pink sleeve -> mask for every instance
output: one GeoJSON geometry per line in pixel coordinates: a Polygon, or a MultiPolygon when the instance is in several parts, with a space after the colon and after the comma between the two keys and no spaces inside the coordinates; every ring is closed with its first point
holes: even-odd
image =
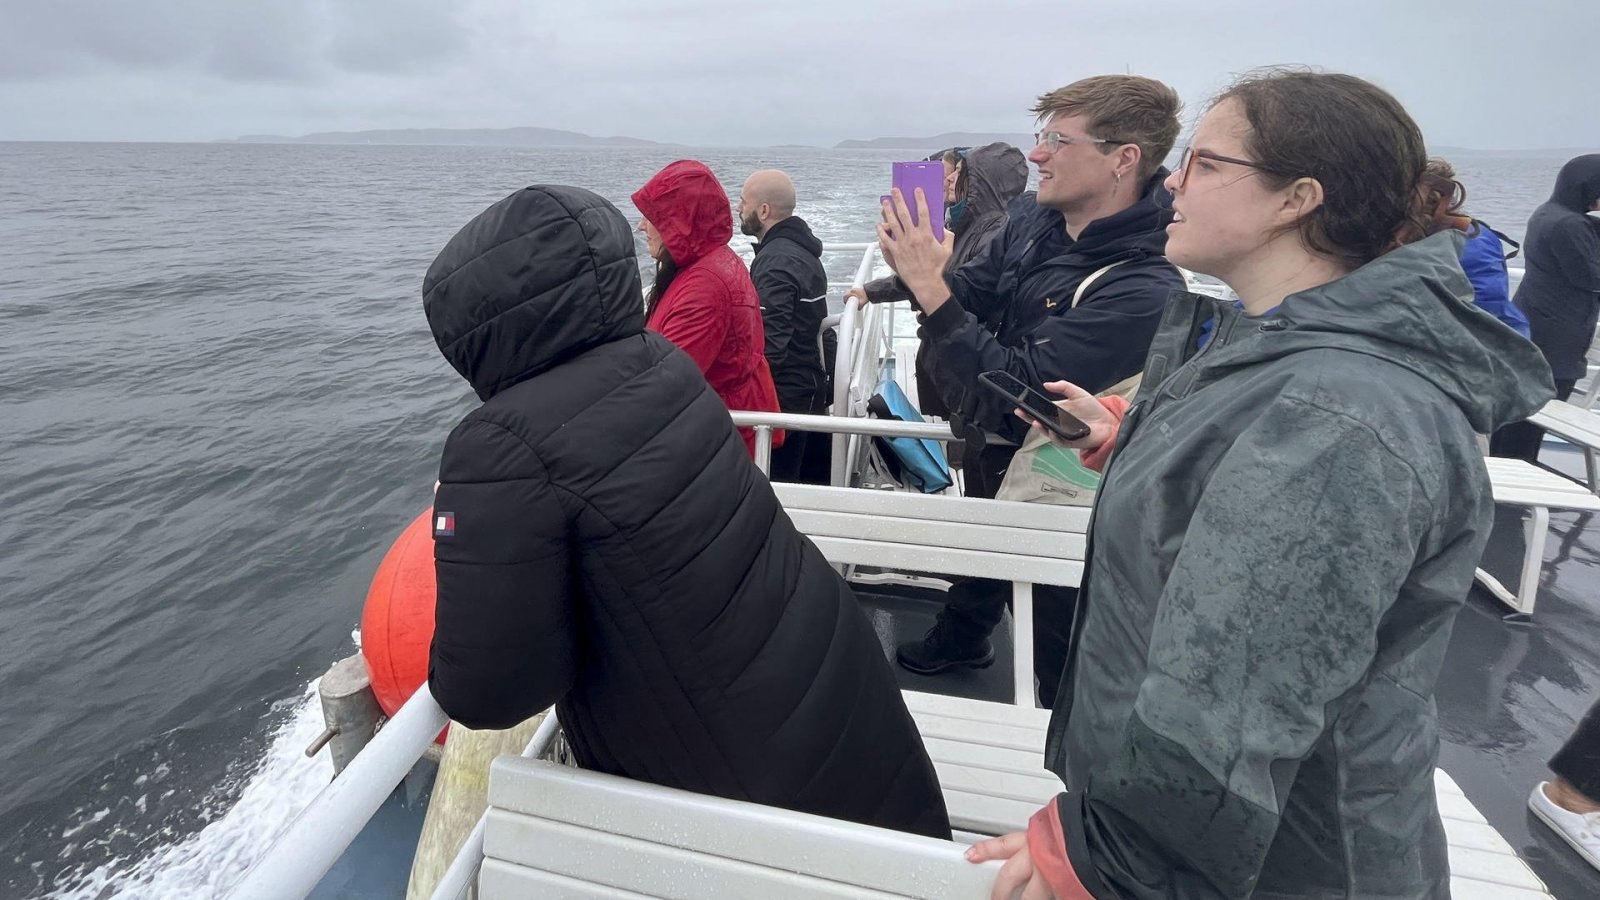
{"type": "Polygon", "coordinates": [[[1065,838],[1058,811],[1059,796],[1031,817],[1027,831],[1027,846],[1036,873],[1044,878],[1058,900],[1095,900],[1074,872],[1065,847],[1065,838]]]}
{"type": "Polygon", "coordinates": [[[1116,424],[1107,440],[1098,447],[1091,450],[1079,450],[1080,459],[1085,467],[1098,472],[1102,470],[1115,445],[1121,423],[1130,405],[1128,400],[1119,396],[1097,398],[1101,404],[1116,420],[1116,424]]]}

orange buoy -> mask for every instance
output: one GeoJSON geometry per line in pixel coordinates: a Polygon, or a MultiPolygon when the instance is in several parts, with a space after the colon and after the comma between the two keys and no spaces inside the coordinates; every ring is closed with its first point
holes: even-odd
{"type": "Polygon", "coordinates": [[[383,712],[391,717],[427,679],[430,643],[434,627],[434,612],[437,592],[432,527],[432,510],[428,509],[411,522],[397,538],[380,563],[367,594],[361,625],[362,652],[374,694],[383,712]]]}

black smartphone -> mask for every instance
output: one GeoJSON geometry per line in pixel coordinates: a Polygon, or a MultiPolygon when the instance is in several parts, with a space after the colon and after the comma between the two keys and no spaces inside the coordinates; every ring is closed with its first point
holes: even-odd
{"type": "Polygon", "coordinates": [[[985,387],[1004,398],[1030,420],[1035,421],[1064,440],[1076,440],[1087,436],[1091,430],[1085,423],[1058,407],[1047,395],[1033,389],[1009,373],[1002,370],[993,370],[979,374],[978,379],[985,387]]]}

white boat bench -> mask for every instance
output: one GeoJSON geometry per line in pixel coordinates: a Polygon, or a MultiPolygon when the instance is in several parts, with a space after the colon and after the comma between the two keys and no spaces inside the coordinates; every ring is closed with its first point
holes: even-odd
{"type": "Polygon", "coordinates": [[[707,796],[536,760],[502,757],[493,763],[479,892],[481,900],[500,898],[760,898],[986,898],[1001,863],[975,865],[964,860],[962,844],[744,802],[707,796]]]}
{"type": "MultiPolygon", "coordinates": [[[[970,833],[950,842],[680,790],[531,759],[504,756],[493,763],[479,883],[479,898],[748,898],[927,898],[931,900],[976,900],[987,897],[1000,863],[970,864],[961,855],[970,833]]],[[[1026,734],[1012,725],[957,719],[924,709],[914,711],[936,760],[954,822],[973,825],[972,815],[982,820],[983,833],[1018,830],[1061,786],[1042,770],[1041,750],[1007,746],[1003,760],[994,748],[1014,737],[1042,747],[1044,726],[1026,734]],[[940,720],[970,722],[948,738],[934,737],[940,720]],[[952,754],[971,753],[971,765],[952,765],[952,754]]],[[[1545,887],[1443,771],[1435,771],[1435,790],[1448,842],[1452,895],[1458,900],[1552,900],[1545,887]]],[[[908,693],[908,704],[939,698],[908,693]]]]}
{"type": "MultiPolygon", "coordinates": [[[[1600,448],[1600,415],[1583,406],[1564,401],[1552,400],[1526,420],[1531,423],[1582,449],[1585,460],[1586,483],[1590,491],[1600,493],[1600,475],[1597,471],[1596,451],[1600,448]]],[[[1600,377],[1596,377],[1596,384],[1600,386],[1600,377]]]]}
{"type": "Polygon", "coordinates": [[[1526,524],[1525,550],[1517,592],[1511,592],[1495,577],[1480,567],[1475,576],[1496,598],[1519,613],[1531,616],[1534,609],[1549,529],[1550,510],[1600,511],[1600,496],[1573,481],[1521,460],[1489,457],[1485,459],[1495,503],[1528,508],[1532,512],[1526,524]]]}
{"type": "Polygon", "coordinates": [[[1014,704],[1035,709],[1032,584],[1076,587],[1082,579],[1089,508],[792,484],[774,484],[775,491],[795,525],[812,540],[831,563],[864,565],[945,575],[991,578],[1013,582],[1014,704]]]}

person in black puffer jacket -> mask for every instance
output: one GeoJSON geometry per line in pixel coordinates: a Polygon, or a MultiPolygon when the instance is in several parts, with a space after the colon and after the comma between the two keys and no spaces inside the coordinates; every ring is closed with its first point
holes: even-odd
{"type": "Polygon", "coordinates": [[[429,675],[433,694],[451,718],[475,728],[506,728],[555,703],[574,754],[585,768],[700,792],[943,838],[951,834],[937,778],[875,635],[849,588],[793,524],[748,456],[726,408],[688,355],[645,328],[639,271],[628,224],[614,207],[588,190],[534,185],[490,206],[452,238],[428,271],[423,287],[425,313],[441,352],[485,401],[455,428],[444,447],[434,516],[438,594],[429,675]]]}

